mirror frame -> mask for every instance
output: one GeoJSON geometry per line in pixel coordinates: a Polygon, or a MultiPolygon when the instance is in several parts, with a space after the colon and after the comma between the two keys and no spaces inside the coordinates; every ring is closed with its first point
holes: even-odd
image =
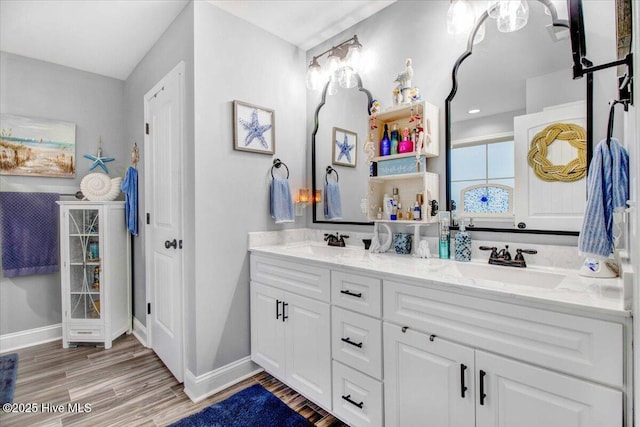
{"type": "MultiPolygon", "coordinates": [[[[480,27],[488,17],[488,11],[485,11],[477,20],[469,36],[466,51],[458,58],[453,67],[452,74],[452,88],[448,96],[445,101],[445,154],[446,164],[445,168],[446,186],[446,203],[447,209],[451,210],[451,183],[450,179],[451,173],[451,102],[455,96],[458,88],[457,72],[460,66],[473,52],[473,40],[480,27]]],[[[586,115],[587,138],[586,142],[587,146],[587,161],[590,161],[592,154],[592,135],[593,131],[592,120],[593,106],[592,108],[593,88],[593,79],[591,75],[587,76],[586,90],[586,104],[587,108],[586,115]]],[[[544,230],[509,228],[481,227],[474,226],[468,229],[478,231],[516,233],[564,235],[578,236],[579,232],[575,231],[555,230],[544,230]]],[[[559,19],[555,7],[550,0],[537,0],[549,9],[551,16],[551,22],[554,27],[561,27],[570,29],[569,20],[559,19]]],[[[457,226],[452,226],[453,229],[457,229],[457,226]]]]}
{"type": "MultiPolygon", "coordinates": [[[[319,126],[319,115],[320,111],[325,104],[328,88],[331,82],[328,81],[323,90],[321,100],[315,111],[314,118],[314,128],[312,133],[311,146],[312,151],[311,156],[312,191],[312,196],[314,196],[317,188],[316,169],[316,137],[319,126]]],[[[314,200],[312,207],[312,223],[337,224],[360,225],[373,225],[373,222],[367,221],[337,221],[321,220],[317,218],[317,206],[314,200]]],[[[367,96],[367,112],[370,116],[373,100],[371,92],[362,86],[362,81],[359,74],[355,74],[358,90],[367,96]]],[[[363,178],[368,179],[368,176],[363,178]]]]}

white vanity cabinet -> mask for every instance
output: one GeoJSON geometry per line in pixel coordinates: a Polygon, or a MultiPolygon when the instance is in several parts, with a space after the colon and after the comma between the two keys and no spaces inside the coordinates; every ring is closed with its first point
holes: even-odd
{"type": "Polygon", "coordinates": [[[122,334],[131,332],[132,322],[131,305],[130,238],[125,224],[124,201],[102,202],[70,201],[60,201],[60,243],[62,267],[61,278],[63,347],[68,348],[71,343],[103,343],[106,349],[111,348],[113,340],[122,334]]]}
{"type": "Polygon", "coordinates": [[[385,417],[387,427],[416,425],[417,420],[428,426],[476,426],[571,427],[622,426],[623,400],[623,347],[622,324],[498,302],[385,280],[383,288],[384,331],[385,417]]]}
{"type": "Polygon", "coordinates": [[[318,404],[328,409],[331,409],[331,358],[330,335],[329,270],[290,262],[252,255],[251,263],[251,358],[267,371],[318,404]],[[301,296],[300,292],[312,297],[301,296]]]}

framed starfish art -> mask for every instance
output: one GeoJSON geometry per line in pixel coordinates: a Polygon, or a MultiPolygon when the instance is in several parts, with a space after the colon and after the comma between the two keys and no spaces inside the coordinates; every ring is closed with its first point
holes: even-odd
{"type": "Polygon", "coordinates": [[[337,165],[351,167],[356,167],[357,153],[357,133],[344,129],[333,127],[332,162],[333,165],[337,165]]]}
{"type": "Polygon", "coordinates": [[[247,151],[266,154],[273,154],[275,151],[275,120],[274,111],[270,109],[234,100],[233,109],[234,150],[247,151]]]}

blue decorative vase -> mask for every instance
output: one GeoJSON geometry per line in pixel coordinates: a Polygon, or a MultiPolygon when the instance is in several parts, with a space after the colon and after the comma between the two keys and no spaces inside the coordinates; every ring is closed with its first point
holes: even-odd
{"type": "Polygon", "coordinates": [[[412,234],[408,233],[394,233],[393,239],[394,249],[397,254],[410,254],[412,246],[412,234]]]}

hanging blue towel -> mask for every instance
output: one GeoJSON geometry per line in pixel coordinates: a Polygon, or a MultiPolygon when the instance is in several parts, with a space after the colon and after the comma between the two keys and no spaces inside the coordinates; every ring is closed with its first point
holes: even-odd
{"type": "Polygon", "coordinates": [[[271,182],[270,187],[270,212],[271,216],[275,221],[277,223],[294,222],[294,214],[293,203],[288,180],[284,178],[274,177],[271,182]]]}
{"type": "Polygon", "coordinates": [[[138,234],[138,210],[137,206],[138,200],[138,170],[131,165],[127,170],[124,178],[121,184],[121,189],[125,194],[125,216],[127,227],[131,234],[135,236],[138,234]]]}
{"type": "Polygon", "coordinates": [[[12,277],[50,273],[59,271],[58,248],[59,233],[58,229],[59,209],[55,202],[59,200],[59,193],[0,192],[0,207],[2,243],[2,266],[5,277],[12,277]]]}
{"type": "Polygon", "coordinates": [[[325,191],[324,214],[326,219],[334,220],[337,219],[342,219],[342,213],[340,192],[340,188],[338,182],[330,182],[325,185],[325,191]]]}
{"type": "Polygon", "coordinates": [[[587,191],[588,195],[584,220],[578,242],[579,255],[595,259],[604,259],[614,252],[613,221],[613,212],[625,208],[629,192],[629,160],[628,153],[618,141],[612,138],[608,145],[604,139],[596,146],[589,170],[587,182],[587,191]]]}

